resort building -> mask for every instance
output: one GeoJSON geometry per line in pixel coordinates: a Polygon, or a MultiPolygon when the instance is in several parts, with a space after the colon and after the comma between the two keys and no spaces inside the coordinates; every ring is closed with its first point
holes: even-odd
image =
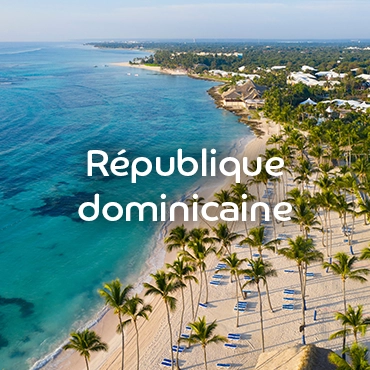
{"type": "Polygon", "coordinates": [[[251,80],[247,80],[243,85],[237,86],[231,88],[222,94],[223,102],[224,107],[245,108],[251,108],[255,109],[262,106],[264,103],[262,96],[267,87],[257,85],[251,80]]]}

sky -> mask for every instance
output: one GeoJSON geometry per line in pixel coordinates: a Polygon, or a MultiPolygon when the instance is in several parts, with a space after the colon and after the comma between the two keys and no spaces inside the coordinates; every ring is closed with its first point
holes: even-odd
{"type": "Polygon", "coordinates": [[[288,0],[284,1],[270,0],[229,0],[194,0],[182,1],[152,0],[0,0],[0,41],[47,41],[133,39],[217,38],[261,39],[370,39],[370,0],[288,0]]]}

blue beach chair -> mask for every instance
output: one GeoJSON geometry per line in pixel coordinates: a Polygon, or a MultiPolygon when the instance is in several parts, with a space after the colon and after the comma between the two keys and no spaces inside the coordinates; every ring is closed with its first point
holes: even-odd
{"type": "Polygon", "coordinates": [[[228,348],[235,349],[237,348],[237,345],[236,344],[226,343],[223,345],[228,348]]]}

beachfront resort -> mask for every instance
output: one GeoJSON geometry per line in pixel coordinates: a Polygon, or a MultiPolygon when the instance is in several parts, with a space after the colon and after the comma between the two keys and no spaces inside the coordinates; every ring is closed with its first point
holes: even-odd
{"type": "Polygon", "coordinates": [[[60,369],[154,369],[214,369],[218,368],[270,370],[279,369],[369,369],[368,349],[370,342],[367,330],[370,323],[370,164],[369,160],[370,114],[370,54],[366,48],[336,47],[320,47],[316,54],[309,47],[292,51],[282,48],[283,60],[276,60],[276,49],[264,45],[264,54],[246,65],[243,52],[217,52],[160,50],[135,65],[154,64],[156,68],[182,68],[192,77],[216,80],[218,84],[211,92],[218,106],[232,111],[254,130],[257,137],[246,146],[243,155],[251,159],[250,169],[255,168],[257,156],[263,156],[264,163],[275,156],[284,159],[283,175],[277,179],[263,170],[255,177],[244,176],[239,184],[229,180],[218,189],[209,189],[197,198],[188,198],[189,207],[214,200],[219,206],[216,216],[228,201],[241,205],[247,195],[249,211],[254,201],[265,201],[271,209],[279,202],[286,201],[292,206],[291,220],[286,222],[266,218],[265,212],[260,211],[255,221],[212,222],[200,217],[198,222],[183,223],[180,219],[170,224],[162,242],[167,252],[163,268],[153,272],[134,294],[134,285],[123,285],[119,279],[103,283],[98,293],[111,310],[96,327],[72,333],[69,343],[64,346],[66,353],[74,353],[60,364],[60,369]],[[221,68],[216,68],[218,59],[223,61],[221,68]],[[303,52],[311,56],[304,59],[303,52]]]}

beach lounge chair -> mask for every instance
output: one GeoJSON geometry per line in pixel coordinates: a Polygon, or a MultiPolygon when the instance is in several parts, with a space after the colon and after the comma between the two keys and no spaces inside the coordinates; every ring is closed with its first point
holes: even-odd
{"type": "Polygon", "coordinates": [[[221,279],[225,276],[220,274],[216,274],[212,276],[212,279],[221,279]]]}
{"type": "Polygon", "coordinates": [[[312,272],[306,272],[306,276],[309,277],[314,277],[314,273],[312,272]]]}
{"type": "Polygon", "coordinates": [[[260,254],[258,253],[253,253],[253,257],[258,258],[260,257],[260,254]]]}
{"type": "Polygon", "coordinates": [[[236,244],[235,247],[236,248],[245,248],[245,245],[236,244]]]}
{"type": "Polygon", "coordinates": [[[229,333],[227,338],[231,340],[233,340],[237,341],[241,339],[241,334],[235,334],[229,333]]]}
{"type": "Polygon", "coordinates": [[[282,309],[289,310],[294,310],[294,304],[283,304],[282,307],[282,309]]]}
{"type": "Polygon", "coordinates": [[[291,269],[286,269],[285,268],[284,273],[294,273],[295,271],[291,269]]]}
{"type": "Polygon", "coordinates": [[[294,301],[294,298],[292,297],[283,297],[283,300],[288,301],[294,301]]]}
{"type": "MultiPolygon", "coordinates": [[[[166,367],[171,367],[171,360],[166,358],[161,362],[161,366],[162,365],[166,367]]],[[[174,365],[176,362],[174,359],[173,361],[174,365]]]]}
{"type": "Polygon", "coordinates": [[[348,239],[343,239],[344,244],[345,243],[348,243],[348,239]]]}
{"type": "Polygon", "coordinates": [[[247,307],[247,302],[243,301],[242,301],[238,303],[239,304],[234,306],[234,310],[235,310],[239,309],[239,311],[245,311],[247,307]]]}
{"type": "Polygon", "coordinates": [[[203,308],[207,308],[208,306],[208,305],[203,303],[199,303],[199,306],[203,308]]]}
{"type": "Polygon", "coordinates": [[[185,329],[190,331],[191,329],[191,327],[190,326],[186,326],[185,329]]]}
{"type": "Polygon", "coordinates": [[[350,245],[350,254],[353,255],[354,255],[354,253],[352,245],[350,245]]]}
{"type": "Polygon", "coordinates": [[[215,268],[215,270],[219,270],[225,268],[226,268],[226,264],[222,263],[219,263],[215,268]]]}
{"type": "Polygon", "coordinates": [[[283,293],[286,294],[295,294],[295,290],[289,289],[284,289],[283,293]]]}
{"type": "Polygon", "coordinates": [[[172,347],[172,351],[175,352],[177,352],[182,353],[185,349],[185,347],[184,346],[180,346],[178,347],[177,345],[173,345],[172,347]]]}
{"type": "Polygon", "coordinates": [[[237,345],[236,344],[226,343],[223,345],[228,348],[235,349],[237,348],[237,345]]]}
{"type": "Polygon", "coordinates": [[[220,368],[230,368],[231,366],[231,364],[227,363],[217,363],[216,366],[220,368]]]}
{"type": "Polygon", "coordinates": [[[213,280],[209,282],[211,283],[210,284],[215,286],[219,286],[221,284],[219,280],[213,280]]]}
{"type": "Polygon", "coordinates": [[[189,337],[189,334],[183,334],[185,333],[181,334],[181,338],[188,339],[189,339],[190,335],[189,337]]]}

